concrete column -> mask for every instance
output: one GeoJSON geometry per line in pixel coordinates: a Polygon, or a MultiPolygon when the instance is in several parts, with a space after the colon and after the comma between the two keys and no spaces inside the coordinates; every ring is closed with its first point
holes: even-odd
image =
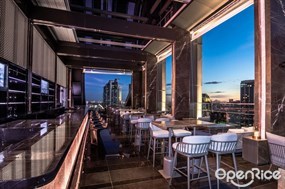
{"type": "Polygon", "coordinates": [[[57,59],[58,59],[56,55],[55,57],[55,69],[54,67],[55,71],[55,79],[54,84],[55,82],[55,86],[54,91],[55,89],[54,94],[54,108],[58,107],[57,106],[58,96],[58,86],[57,82],[58,84],[57,71],[58,71],[57,68],[57,63],[58,65],[57,59]]]}
{"type": "Polygon", "coordinates": [[[157,88],[157,110],[161,111],[165,111],[166,109],[166,72],[166,61],[165,59],[157,63],[157,78],[156,82],[157,88]]]}
{"type": "Polygon", "coordinates": [[[131,91],[132,97],[132,108],[134,108],[134,109],[142,107],[142,71],[133,71],[132,78],[132,93],[131,91]]]}
{"type": "Polygon", "coordinates": [[[32,113],[32,76],[33,58],[33,27],[32,22],[29,18],[28,23],[28,40],[27,55],[28,53],[27,60],[27,112],[28,114],[32,113]]]}
{"type": "Polygon", "coordinates": [[[145,82],[145,108],[148,113],[155,112],[157,109],[156,105],[157,101],[156,95],[157,93],[156,83],[157,75],[157,60],[156,56],[152,55],[148,55],[148,59],[145,65],[145,77],[146,75],[145,82]]]}
{"type": "Polygon", "coordinates": [[[285,2],[284,0],[281,1],[255,0],[254,4],[255,8],[255,92],[255,105],[254,126],[260,130],[261,136],[263,139],[265,136],[265,131],[269,131],[278,135],[285,136],[285,111],[284,107],[285,99],[285,45],[285,40],[284,31],[285,25],[284,12],[285,10],[283,5],[285,2]]]}
{"type": "Polygon", "coordinates": [[[162,64],[161,65],[161,109],[159,110],[165,111],[166,109],[166,60],[163,60],[162,64]]]}
{"type": "Polygon", "coordinates": [[[85,105],[85,81],[84,74],[83,74],[81,69],[72,69],[71,81],[72,85],[72,98],[73,104],[74,106],[81,105],[85,105]]]}
{"type": "Polygon", "coordinates": [[[68,86],[67,92],[68,94],[67,93],[68,97],[68,108],[69,108],[73,107],[72,94],[72,69],[70,68],[68,68],[67,75],[68,73],[67,77],[68,75],[68,79],[67,83],[68,82],[67,86],[68,86]]]}
{"type": "Polygon", "coordinates": [[[191,94],[192,95],[193,95],[190,108],[190,115],[192,114],[194,118],[197,118],[202,117],[202,36],[191,43],[191,57],[193,69],[194,74],[195,72],[197,73],[192,75],[197,77],[193,78],[191,79],[193,79],[192,90],[190,88],[191,94]],[[191,108],[193,112],[191,114],[191,108]]]}
{"type": "Polygon", "coordinates": [[[201,65],[201,40],[199,39],[193,42],[191,42],[190,34],[186,33],[184,37],[174,43],[173,44],[173,49],[172,80],[172,113],[176,119],[189,118],[197,118],[202,113],[196,113],[201,110],[200,103],[202,100],[201,82],[202,80],[201,76],[202,72],[201,65]]]}
{"type": "Polygon", "coordinates": [[[172,75],[172,113],[176,119],[180,119],[190,117],[190,70],[191,54],[190,45],[191,41],[190,39],[190,35],[186,35],[178,41],[174,42],[172,46],[173,47],[172,54],[173,52],[172,75]]]}
{"type": "Polygon", "coordinates": [[[165,111],[166,107],[166,72],[165,74],[166,69],[165,60],[163,60],[158,63],[157,64],[157,110],[164,111],[165,111]]]}
{"type": "Polygon", "coordinates": [[[142,93],[142,99],[141,103],[143,104],[141,104],[142,106],[140,107],[144,107],[146,110],[146,103],[145,105],[146,97],[146,72],[145,65],[142,71],[142,89],[141,87],[142,93]]]}

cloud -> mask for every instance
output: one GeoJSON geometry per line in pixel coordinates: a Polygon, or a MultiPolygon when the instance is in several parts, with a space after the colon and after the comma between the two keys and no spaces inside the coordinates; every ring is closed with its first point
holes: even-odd
{"type": "Polygon", "coordinates": [[[129,88],[129,83],[119,83],[120,86],[124,88],[129,88]]]}
{"type": "MultiPolygon", "coordinates": [[[[106,80],[94,77],[93,79],[97,82],[104,83],[106,83],[106,80]]],[[[107,82],[108,82],[108,81],[107,80],[107,82]]]]}
{"type": "Polygon", "coordinates": [[[227,95],[211,95],[210,98],[214,98],[219,99],[224,98],[222,99],[227,99],[231,96],[227,95]]]}
{"type": "Polygon", "coordinates": [[[217,91],[213,92],[210,93],[217,93],[215,94],[220,93],[224,93],[224,91],[217,91]]]}
{"type": "MultiPolygon", "coordinates": [[[[250,49],[250,50],[254,49],[254,41],[255,40],[251,39],[246,43],[245,43],[239,47],[239,50],[246,50],[250,49]]],[[[253,34],[252,36],[254,36],[253,34]]]]}
{"type": "Polygon", "coordinates": [[[85,86],[90,87],[104,87],[105,84],[88,81],[85,81],[85,86]]]}
{"type": "Polygon", "coordinates": [[[203,84],[219,84],[223,82],[218,81],[212,81],[210,82],[206,82],[203,84]]]}

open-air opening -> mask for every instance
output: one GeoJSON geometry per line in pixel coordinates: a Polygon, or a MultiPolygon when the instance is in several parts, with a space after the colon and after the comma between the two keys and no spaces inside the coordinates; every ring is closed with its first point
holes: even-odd
{"type": "Polygon", "coordinates": [[[202,100],[203,104],[202,113],[203,117],[212,122],[222,123],[231,123],[244,126],[253,126],[254,92],[254,11],[253,6],[251,6],[241,12],[202,36],[202,63],[202,73],[203,78],[202,89],[203,96],[202,100]]]}
{"type": "Polygon", "coordinates": [[[124,71],[100,70],[90,69],[85,70],[85,85],[86,103],[92,107],[98,107],[103,108],[107,106],[120,107],[130,106],[131,96],[130,92],[131,86],[131,79],[132,75],[131,72],[124,71]]]}

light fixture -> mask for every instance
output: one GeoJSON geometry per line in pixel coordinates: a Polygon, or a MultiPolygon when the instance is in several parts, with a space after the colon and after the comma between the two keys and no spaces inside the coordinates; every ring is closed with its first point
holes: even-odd
{"type": "Polygon", "coordinates": [[[189,3],[193,0],[172,0],[174,1],[182,3],[189,3]]]}
{"type": "Polygon", "coordinates": [[[161,52],[156,55],[157,57],[157,62],[161,62],[159,61],[166,59],[168,56],[172,55],[172,49],[170,45],[169,47],[165,49],[165,50],[161,52]]]}
{"type": "Polygon", "coordinates": [[[252,138],[256,140],[259,139],[261,139],[260,132],[256,130],[255,130],[253,134],[252,138]]]}
{"type": "Polygon", "coordinates": [[[207,32],[224,22],[242,11],[248,7],[253,4],[253,0],[244,0],[240,1],[233,1],[223,8],[210,17],[205,20],[201,23],[193,28],[188,28],[188,29],[190,32],[192,41],[198,38],[207,32]]]}
{"type": "Polygon", "coordinates": [[[88,68],[84,68],[83,71],[83,73],[99,74],[103,74],[118,75],[132,75],[132,72],[131,71],[123,70],[113,70],[115,69],[111,70],[104,69],[88,68]]]}

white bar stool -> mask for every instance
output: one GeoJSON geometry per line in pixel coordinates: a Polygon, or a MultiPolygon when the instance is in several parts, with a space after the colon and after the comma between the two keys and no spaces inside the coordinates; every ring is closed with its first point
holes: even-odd
{"type": "MultiPolygon", "coordinates": [[[[238,137],[236,133],[222,133],[224,134],[219,134],[211,136],[211,142],[210,146],[209,151],[215,154],[216,154],[216,170],[220,169],[221,155],[228,154],[232,154],[232,156],[235,172],[237,172],[237,165],[235,155],[235,153],[237,142],[238,137]]],[[[217,179],[217,188],[219,189],[219,179],[217,179]]],[[[239,182],[237,179],[237,183],[239,183],[239,182]]]]}
{"type": "Polygon", "coordinates": [[[179,141],[177,140],[182,138],[185,137],[192,135],[192,133],[191,132],[184,129],[173,129],[173,134],[175,138],[175,142],[179,141]]]}
{"type": "MultiPolygon", "coordinates": [[[[151,149],[153,153],[153,168],[155,165],[155,154],[157,154],[159,153],[156,153],[156,149],[160,147],[159,146],[158,140],[162,140],[163,144],[164,145],[159,148],[162,148],[163,146],[167,146],[165,144],[165,139],[169,140],[169,131],[161,129],[151,124],[150,125],[150,135],[149,146],[148,150],[147,159],[149,159],[150,151],[151,149]]],[[[154,121],[171,121],[167,118],[159,118],[154,121]]],[[[161,152],[160,152],[161,154],[163,153],[161,152]]]]}
{"type": "Polygon", "coordinates": [[[134,115],[130,115],[129,126],[129,137],[130,141],[132,141],[133,129],[133,128],[138,122],[139,116],[134,115]]]}
{"type": "Polygon", "coordinates": [[[171,185],[173,176],[175,171],[179,172],[178,173],[187,177],[187,188],[190,189],[190,183],[191,181],[200,179],[204,178],[208,178],[209,186],[210,189],[211,189],[211,185],[209,168],[207,156],[208,154],[208,150],[210,145],[211,137],[209,136],[187,136],[189,137],[184,137],[181,142],[177,142],[172,145],[173,148],[175,152],[173,166],[171,178],[169,184],[170,185],[171,185]],[[177,155],[179,154],[187,157],[187,174],[186,174],[181,170],[186,168],[184,167],[176,167],[177,165],[177,155]],[[205,176],[201,177],[200,174],[201,170],[207,173],[207,176],[205,176]],[[202,167],[203,159],[205,159],[206,169],[205,171],[202,167]],[[194,178],[194,170],[198,168],[198,173],[196,178],[194,178]],[[197,159],[201,160],[200,161],[199,165],[194,164],[194,160],[196,160],[197,159]],[[192,160],[191,162],[189,161],[192,160]]]}
{"type": "Polygon", "coordinates": [[[144,142],[147,141],[147,137],[150,125],[150,124],[152,120],[147,118],[141,118],[137,120],[139,121],[138,122],[135,126],[136,128],[135,145],[136,145],[140,146],[139,147],[139,151],[140,153],[140,149],[143,141],[144,142]],[[143,140],[142,134],[144,134],[144,138],[143,140]]]}

